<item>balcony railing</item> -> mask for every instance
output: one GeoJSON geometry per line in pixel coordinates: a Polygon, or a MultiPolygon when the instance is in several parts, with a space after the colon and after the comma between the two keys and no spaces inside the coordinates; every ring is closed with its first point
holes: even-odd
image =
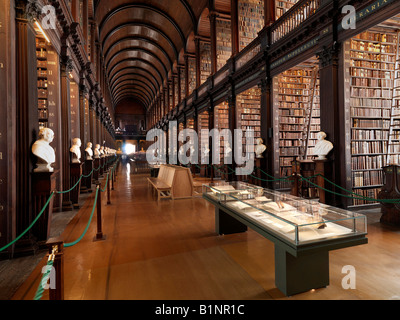
{"type": "Polygon", "coordinates": [[[277,42],[283,38],[288,34],[298,27],[302,23],[313,15],[319,8],[321,4],[321,0],[304,0],[298,2],[281,17],[271,26],[271,45],[277,42]]]}
{"type": "Polygon", "coordinates": [[[261,50],[261,42],[259,37],[257,37],[239,53],[236,55],[235,60],[235,67],[236,71],[238,70],[257,55],[261,50]]]}

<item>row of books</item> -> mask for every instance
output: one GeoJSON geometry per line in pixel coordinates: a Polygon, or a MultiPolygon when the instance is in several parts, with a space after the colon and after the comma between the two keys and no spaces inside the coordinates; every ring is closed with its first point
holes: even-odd
{"type": "Polygon", "coordinates": [[[377,89],[365,88],[351,87],[351,96],[354,97],[359,97],[361,96],[369,98],[382,98],[391,99],[392,97],[392,91],[389,89],[377,89]]]}
{"type": "Polygon", "coordinates": [[[355,68],[368,68],[384,70],[393,71],[395,66],[394,67],[394,63],[383,62],[379,60],[373,61],[357,60],[353,60],[352,63],[352,67],[355,68]]]}
{"type": "Polygon", "coordinates": [[[357,77],[353,77],[351,82],[353,86],[370,87],[375,87],[391,89],[393,82],[391,79],[384,79],[370,78],[366,76],[359,76],[357,77]]]}
{"type": "Polygon", "coordinates": [[[386,163],[386,155],[378,155],[372,156],[372,155],[367,157],[363,156],[356,157],[352,157],[351,162],[351,169],[354,170],[362,170],[379,169],[383,168],[383,167],[386,163]]]}
{"type": "Polygon", "coordinates": [[[386,140],[388,139],[389,131],[387,130],[372,130],[356,129],[352,129],[351,136],[353,140],[386,140]]]}
{"type": "MultiPolygon", "coordinates": [[[[285,132],[281,131],[279,134],[280,139],[295,139],[299,140],[299,135],[298,133],[290,132],[285,132]]],[[[310,132],[309,140],[313,140],[317,139],[317,132],[310,132]]]]}
{"type": "Polygon", "coordinates": [[[376,117],[389,118],[390,116],[390,109],[386,109],[382,108],[383,109],[363,107],[365,108],[352,108],[351,111],[351,116],[354,117],[376,117]]]}
{"type": "Polygon", "coordinates": [[[382,185],[383,183],[383,172],[382,170],[370,171],[366,170],[368,171],[358,172],[353,172],[352,176],[353,182],[353,186],[356,187],[362,187],[371,186],[382,185]]]}
{"type": "Polygon", "coordinates": [[[371,154],[386,153],[387,151],[387,143],[383,141],[358,141],[354,142],[354,140],[351,144],[351,150],[353,155],[360,154],[371,154]]]}
{"type": "Polygon", "coordinates": [[[396,40],[397,40],[395,35],[393,34],[388,34],[379,32],[375,32],[367,31],[359,34],[354,37],[354,39],[370,41],[384,42],[384,43],[388,42],[394,44],[395,44],[396,40]]]}
{"type": "Polygon", "coordinates": [[[390,122],[389,120],[379,119],[361,119],[353,118],[352,122],[352,126],[355,128],[388,128],[390,124],[390,122]]]}
{"type": "MultiPolygon", "coordinates": [[[[380,188],[369,188],[369,189],[362,190],[364,189],[357,189],[353,191],[356,194],[366,198],[373,199],[378,199],[378,195],[381,190],[380,188]]],[[[376,202],[373,202],[361,199],[354,199],[353,201],[353,205],[358,206],[370,204],[374,204],[376,202]]]]}
{"type": "Polygon", "coordinates": [[[392,54],[396,54],[396,50],[395,49],[392,45],[379,43],[356,41],[351,41],[351,49],[353,50],[357,50],[370,52],[381,53],[392,54]]]}
{"type": "Polygon", "coordinates": [[[353,107],[377,108],[390,108],[392,104],[391,100],[385,99],[379,99],[361,98],[363,97],[355,98],[354,97],[350,99],[350,105],[353,107]]]}
{"type": "MultiPolygon", "coordinates": [[[[293,125],[285,124],[280,124],[280,130],[283,131],[295,131],[299,132],[303,131],[304,127],[302,125],[292,124],[293,125]]],[[[311,125],[311,131],[318,131],[320,130],[320,126],[318,125],[311,125]]],[[[300,136],[299,137],[300,139],[300,136]]]]}
{"type": "Polygon", "coordinates": [[[392,55],[366,52],[358,51],[351,51],[351,58],[354,59],[358,59],[374,61],[395,63],[396,56],[392,55]]]}

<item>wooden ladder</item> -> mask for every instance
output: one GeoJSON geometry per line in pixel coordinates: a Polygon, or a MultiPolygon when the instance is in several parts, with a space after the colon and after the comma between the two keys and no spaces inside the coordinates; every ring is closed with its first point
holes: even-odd
{"type": "Polygon", "coordinates": [[[312,72],[310,87],[309,102],[305,109],[305,114],[303,128],[300,141],[301,142],[299,155],[300,159],[305,160],[307,159],[309,146],[310,134],[312,122],[312,117],[314,109],[314,104],[316,95],[316,91],[318,82],[318,75],[319,71],[318,67],[313,67],[312,72]]]}
{"type": "Polygon", "coordinates": [[[397,31],[396,54],[396,58],[393,81],[392,92],[392,101],[390,115],[390,122],[388,138],[387,145],[387,152],[386,165],[399,164],[400,148],[400,30],[397,31]]]}

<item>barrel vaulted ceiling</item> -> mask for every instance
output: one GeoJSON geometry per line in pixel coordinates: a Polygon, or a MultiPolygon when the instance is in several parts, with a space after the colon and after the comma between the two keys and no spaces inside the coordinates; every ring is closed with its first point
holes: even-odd
{"type": "Polygon", "coordinates": [[[96,0],[95,5],[95,17],[99,30],[99,42],[112,97],[115,105],[123,99],[128,98],[140,101],[147,109],[171,75],[177,72],[177,64],[184,64],[184,54],[189,51],[193,53],[192,49],[193,45],[188,45],[189,39],[198,34],[198,29],[204,29],[199,22],[203,20],[204,12],[208,12],[206,8],[209,0],[141,0],[137,1],[117,0],[96,0]]]}

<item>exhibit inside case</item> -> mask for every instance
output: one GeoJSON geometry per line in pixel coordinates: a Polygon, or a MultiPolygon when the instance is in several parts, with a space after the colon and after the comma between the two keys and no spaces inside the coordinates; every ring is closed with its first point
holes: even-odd
{"type": "Polygon", "coordinates": [[[300,198],[284,193],[266,189],[242,182],[217,182],[203,186],[203,197],[216,201],[222,206],[265,231],[278,235],[296,246],[321,241],[366,234],[367,230],[366,216],[353,212],[325,205],[315,201],[300,198]]]}

